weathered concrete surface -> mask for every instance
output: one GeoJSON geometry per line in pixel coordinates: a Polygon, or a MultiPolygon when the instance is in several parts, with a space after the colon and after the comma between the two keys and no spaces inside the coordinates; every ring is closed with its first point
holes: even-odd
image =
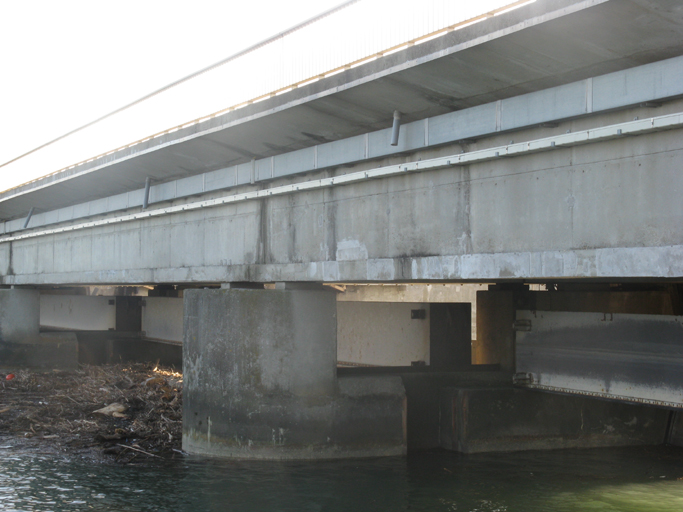
{"type": "Polygon", "coordinates": [[[471,304],[465,303],[442,304],[430,304],[430,366],[435,369],[458,371],[466,371],[472,366],[471,311],[471,304]]]}
{"type": "Polygon", "coordinates": [[[40,294],[40,328],[52,328],[78,330],[107,330],[116,328],[116,307],[114,298],[109,296],[63,295],[40,294]]]}
{"type": "MultiPolygon", "coordinates": [[[[337,140],[391,126],[391,113],[399,107],[406,122],[472,107],[682,54],[683,23],[679,4],[674,0],[544,0],[486,20],[275,97],[165,135],[25,185],[0,196],[2,218],[24,217],[31,205],[41,205],[68,217],[78,213],[62,206],[74,204],[72,190],[77,189],[88,199],[95,199],[93,209],[107,208],[106,197],[121,193],[116,202],[128,206],[140,206],[145,177],[150,176],[161,182],[180,177],[177,188],[196,189],[194,174],[234,166],[234,172],[210,176],[224,186],[250,182],[249,160],[273,157],[276,161],[289,160],[281,154],[303,147],[310,158],[317,143],[320,166],[350,162],[343,144],[334,145],[337,140]]],[[[531,116],[519,112],[520,103],[505,106],[496,116],[496,108],[484,119],[483,108],[456,123],[452,133],[461,139],[482,136],[478,128],[492,124],[492,129],[549,121],[542,115],[555,106],[563,119],[615,106],[623,97],[634,96],[627,105],[652,100],[629,80],[615,83],[591,83],[589,96],[584,90],[573,91],[572,101],[558,101],[553,93],[531,102],[544,107],[531,116]]],[[[675,79],[656,83],[664,94],[678,83],[675,79]]],[[[390,151],[403,151],[415,148],[403,135],[400,145],[390,151]]],[[[153,195],[164,195],[169,187],[160,182],[153,195]]],[[[17,222],[10,221],[8,232],[16,229],[17,222]]],[[[375,134],[380,139],[387,139],[386,131],[375,134]]]]}
{"type": "Polygon", "coordinates": [[[567,448],[581,448],[635,445],[655,445],[664,443],[670,411],[664,409],[605,401],[582,397],[557,395],[509,388],[483,389],[450,388],[441,391],[441,446],[446,449],[467,453],[567,448]]]}
{"type": "Polygon", "coordinates": [[[23,338],[21,342],[12,342],[0,341],[0,363],[3,368],[19,368],[23,367],[47,369],[77,369],[79,361],[79,345],[75,333],[47,333],[28,338],[23,338]]]}
{"type": "Polygon", "coordinates": [[[659,291],[587,291],[531,292],[524,294],[523,299],[524,306],[518,309],[549,311],[594,312],[630,314],[672,315],[677,314],[674,296],[670,291],[663,290],[659,291]]]}
{"type": "Polygon", "coordinates": [[[183,447],[191,453],[241,458],[282,459],[334,458],[360,456],[397,455],[405,453],[405,393],[399,378],[336,379],[336,301],[333,293],[325,291],[224,289],[220,290],[189,290],[185,292],[184,401],[183,447]]]}
{"type": "Polygon", "coordinates": [[[182,298],[172,297],[146,297],[142,309],[142,327],[145,337],[161,340],[183,342],[183,302],[182,298]]]}
{"type": "Polygon", "coordinates": [[[490,370],[494,369],[489,367],[489,371],[409,373],[405,372],[400,374],[406,390],[408,408],[407,421],[408,451],[415,451],[432,449],[441,447],[440,435],[442,418],[441,405],[441,391],[445,388],[452,388],[458,386],[470,386],[480,388],[487,387],[504,386],[509,383],[509,374],[490,370]]]}
{"type": "Polygon", "coordinates": [[[78,343],[76,337],[71,333],[55,333],[39,334],[40,310],[40,296],[38,291],[27,289],[1,289],[0,294],[0,363],[5,367],[64,368],[75,368],[78,364],[78,343]]]}
{"type": "Polygon", "coordinates": [[[533,381],[524,385],[551,391],[573,393],[679,408],[683,408],[683,316],[579,312],[531,311],[519,310],[516,313],[517,323],[524,323],[524,327],[516,333],[516,372],[533,374],[533,381]]]}
{"type": "Polygon", "coordinates": [[[39,333],[40,307],[39,291],[24,289],[1,289],[0,294],[0,342],[22,343],[37,337],[39,333]]]}
{"type": "Polygon", "coordinates": [[[424,284],[402,284],[365,285],[346,285],[343,293],[337,293],[337,302],[406,302],[411,303],[476,303],[476,291],[488,289],[486,284],[460,284],[446,283],[424,284]]]}
{"type": "Polygon", "coordinates": [[[499,364],[501,369],[508,372],[515,372],[515,338],[513,328],[515,317],[514,291],[477,291],[477,337],[472,346],[472,364],[499,364]]]}
{"type": "Polygon", "coordinates": [[[669,430],[668,435],[667,442],[675,446],[683,447],[683,413],[680,411],[672,411],[671,414],[669,430]]]}
{"type": "Polygon", "coordinates": [[[83,364],[97,365],[106,364],[115,364],[129,362],[151,362],[182,369],[182,344],[146,338],[137,333],[109,331],[79,331],[74,333],[78,340],[78,363],[83,364]]]}
{"type": "Polygon", "coordinates": [[[340,364],[349,363],[357,363],[381,366],[410,366],[412,362],[421,361],[430,364],[430,305],[422,303],[395,303],[337,302],[337,309],[337,357],[340,364]],[[425,315],[424,319],[412,318],[411,310],[423,310],[425,315]]]}
{"type": "Polygon", "coordinates": [[[476,339],[476,294],[478,290],[487,290],[487,284],[462,283],[408,284],[397,284],[390,285],[346,285],[344,293],[337,293],[337,302],[402,302],[425,303],[472,303],[471,314],[471,339],[476,339]]]}
{"type": "Polygon", "coordinates": [[[402,380],[407,401],[406,423],[408,452],[440,448],[441,390],[445,388],[465,387],[480,388],[509,386],[510,378],[509,374],[497,371],[496,366],[474,367],[466,372],[449,371],[443,372],[427,367],[395,368],[387,367],[377,368],[355,367],[343,367],[338,369],[339,381],[351,377],[399,376],[402,380]]]}
{"type": "MultiPolygon", "coordinates": [[[[683,277],[683,229],[679,220],[683,213],[677,190],[683,187],[683,177],[675,171],[683,164],[683,146],[679,132],[675,130],[476,164],[461,168],[431,171],[199,210],[0,244],[0,271],[6,284],[235,282],[240,281],[402,281],[597,278],[647,279],[683,277]]],[[[632,120],[638,108],[565,123],[562,128],[573,130],[619,120],[632,120]]],[[[410,159],[444,156],[463,149],[459,145],[421,151],[410,159]]],[[[340,168],[318,172],[317,177],[342,175],[349,169],[340,168]]],[[[509,143],[508,133],[485,141],[490,145],[509,143]]],[[[515,134],[515,139],[524,140],[543,130],[539,128],[515,134]]],[[[406,157],[392,157],[381,164],[405,162],[406,157]]],[[[353,171],[368,169],[371,163],[355,164],[353,171]]],[[[291,183],[293,179],[281,178],[273,184],[291,183]]]]}

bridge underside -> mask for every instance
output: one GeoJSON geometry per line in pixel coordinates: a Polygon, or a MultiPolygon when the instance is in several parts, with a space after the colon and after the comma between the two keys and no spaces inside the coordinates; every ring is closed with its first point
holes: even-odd
{"type": "MultiPolygon", "coordinates": [[[[535,142],[546,128],[535,127],[474,142],[447,145],[400,156],[271,181],[268,190],[288,190],[282,194],[182,210],[182,205],[212,201],[223,196],[211,193],[157,205],[158,215],[121,220],[121,213],[106,214],[90,226],[61,223],[50,233],[39,227],[0,244],[0,258],[7,297],[22,293],[52,295],[61,287],[134,285],[156,294],[127,305],[144,311],[136,319],[139,340],[143,321],[152,326],[170,322],[162,311],[184,311],[181,334],[185,375],[184,445],[189,451],[212,455],[266,459],[396,455],[410,450],[440,447],[463,452],[678,442],[683,430],[680,414],[670,412],[683,403],[675,356],[683,348],[683,337],[664,326],[677,325],[681,314],[681,204],[678,200],[683,149],[678,128],[642,132],[501,157],[494,154],[468,164],[397,173],[307,191],[287,186],[372,172],[459,155],[513,148],[510,140],[535,142]],[[452,299],[444,307],[388,305],[369,325],[346,313],[335,296],[354,284],[460,284],[469,282],[481,285],[476,301],[452,299]],[[409,326],[429,346],[426,356],[395,367],[371,366],[361,357],[352,368],[337,368],[343,337],[380,323],[409,326]],[[608,316],[617,326],[621,315],[640,315],[641,327],[612,335],[599,321],[608,316]],[[563,315],[599,326],[565,327],[563,315]],[[476,327],[473,332],[465,305],[476,310],[476,327]],[[429,329],[414,326],[428,318],[429,329]],[[532,388],[564,394],[542,394],[532,388]]],[[[598,127],[622,126],[653,113],[653,107],[636,107],[560,123],[555,129],[562,137],[598,127]]],[[[20,329],[1,332],[4,340],[36,354],[55,341],[54,333],[21,334],[25,320],[9,315],[20,329]]],[[[674,99],[654,109],[660,118],[683,110],[683,101],[674,99]]],[[[84,332],[66,340],[63,332],[58,339],[72,354],[84,332]]],[[[383,353],[399,351],[395,341],[388,341],[383,353]]],[[[263,187],[245,186],[245,194],[263,187]]],[[[57,308],[60,298],[45,301],[57,308]]]]}
{"type": "MultiPolygon", "coordinates": [[[[517,128],[526,121],[531,125],[554,120],[550,114],[553,106],[566,117],[573,117],[577,99],[583,105],[583,113],[618,107],[622,97],[644,92],[628,81],[611,82],[607,74],[682,55],[683,51],[683,14],[678,0],[542,0],[485,20],[274,97],[159,136],[0,194],[0,232],[7,233],[21,229],[28,211],[36,206],[36,217],[54,218],[53,212],[60,209],[59,219],[69,218],[75,195],[82,201],[94,201],[93,212],[106,209],[107,197],[118,196],[115,203],[141,206],[145,179],[152,178],[151,201],[167,198],[172,180],[181,181],[182,186],[198,190],[196,176],[207,173],[206,185],[219,188],[270,179],[270,159],[281,165],[297,150],[317,155],[316,168],[344,164],[365,157],[353,141],[356,137],[388,140],[394,110],[400,110],[406,127],[430,117],[437,121],[441,115],[468,114],[466,121],[453,123],[452,138],[430,133],[430,140],[418,144],[424,147],[453,140],[479,138],[482,127],[490,124],[485,115],[498,100],[504,106],[492,128],[498,132],[517,128]],[[535,103],[540,107],[532,117],[520,112],[516,99],[534,91],[541,92],[604,74],[592,84],[594,104],[587,102],[582,92],[570,101],[553,102],[552,93],[535,103]],[[235,179],[220,171],[235,166],[235,179]],[[251,170],[253,158],[258,168],[251,170]]],[[[375,147],[374,156],[389,156],[413,149],[416,137],[401,137],[398,146],[375,147]]],[[[658,82],[660,94],[675,86],[675,80],[658,82]]],[[[653,100],[646,95],[632,104],[653,100]]],[[[248,80],[250,76],[238,76],[235,80],[248,80]]]]}
{"type": "MultiPolygon", "coordinates": [[[[0,244],[0,270],[5,285],[154,284],[299,281],[327,282],[460,281],[493,281],[521,279],[540,282],[582,278],[623,281],[683,278],[682,207],[679,197],[683,151],[679,130],[645,131],[640,134],[500,157],[485,158],[487,148],[511,148],[510,141],[537,141],[548,130],[538,127],[488,138],[482,143],[456,144],[332,170],[272,181],[269,188],[245,187],[235,195],[202,194],[193,202],[178,200],[160,205],[150,213],[104,215],[90,225],[72,222],[17,235],[0,244]],[[385,172],[406,162],[419,163],[460,156],[464,148],[473,155],[484,154],[479,162],[362,179],[346,185],[342,181],[366,172],[385,172]],[[311,187],[331,178],[332,186],[311,187]],[[294,192],[269,195],[283,189],[294,192]]],[[[656,109],[639,107],[559,124],[553,131],[575,133],[606,126],[626,126],[628,121],[656,113],[662,118],[683,110],[683,101],[673,100],[656,109]]]]}
{"type": "Polygon", "coordinates": [[[683,432],[680,410],[683,405],[679,355],[683,350],[680,285],[661,283],[602,283],[573,280],[541,285],[510,281],[497,284],[444,284],[360,286],[348,283],[329,286],[298,283],[234,283],[217,287],[178,287],[137,288],[133,296],[72,295],[76,289],[0,289],[3,316],[0,334],[5,363],[72,367],[77,361],[88,362],[104,349],[114,361],[163,356],[159,350],[145,353],[141,346],[180,346],[178,341],[154,339],[156,335],[183,340],[184,394],[184,448],[190,452],[216,456],[269,459],[327,458],[405,454],[408,450],[440,448],[465,452],[679,443],[683,432]],[[180,313],[182,321],[171,330],[168,323],[180,313]]]}
{"type": "MultiPolygon", "coordinates": [[[[433,48],[435,54],[377,64],[376,75],[350,70],[351,85],[325,82],[201,126],[196,126],[0,196],[0,210],[8,215],[0,242],[0,342],[23,358],[55,349],[73,364],[86,353],[123,353],[140,340],[182,348],[185,377],[184,444],[192,453],[251,458],[316,458],[402,454],[408,449],[445,448],[464,452],[630,444],[683,443],[682,330],[683,218],[683,59],[680,44],[680,6],[675,2],[552,1],[553,16],[536,12],[528,31],[509,16],[487,22],[497,35],[468,48],[433,48]],[[606,25],[612,8],[640,13],[633,34],[619,30],[607,38],[620,48],[587,62],[593,43],[575,40],[582,57],[574,62],[554,43],[555,65],[526,83],[535,57],[515,63],[523,72],[499,88],[483,67],[473,79],[492,82],[485,95],[459,93],[452,81],[438,82],[438,71],[453,80],[464,73],[454,63],[472,62],[492,48],[561,26],[573,34],[597,12],[606,25]],[[398,146],[390,146],[383,114],[402,108],[382,96],[385,85],[405,99],[411,73],[449,89],[454,103],[445,104],[433,95],[410,102],[398,146]],[[290,125],[300,118],[303,131],[315,111],[315,123],[330,121],[317,140],[290,139],[290,125]],[[372,89],[384,101],[374,110],[367,103],[348,114],[349,97],[372,89]],[[155,176],[148,209],[139,184],[155,176]],[[40,200],[44,208],[33,218],[19,218],[40,200]],[[70,193],[79,183],[91,188],[76,200],[70,193]],[[238,159],[229,140],[244,146],[238,159]],[[98,287],[119,287],[107,296],[98,287]]],[[[29,363],[47,364],[45,356],[29,363]]]]}

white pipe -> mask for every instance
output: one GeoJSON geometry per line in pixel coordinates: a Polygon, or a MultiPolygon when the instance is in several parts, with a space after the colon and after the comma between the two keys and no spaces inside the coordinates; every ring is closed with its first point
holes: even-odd
{"type": "Polygon", "coordinates": [[[149,199],[151,180],[148,176],[145,182],[145,187],[143,201],[143,207],[142,205],[143,210],[147,210],[149,203],[149,199]]]}
{"type": "Polygon", "coordinates": [[[27,228],[30,221],[34,212],[35,208],[36,207],[31,207],[31,208],[28,214],[23,227],[25,229],[27,228]]]}
{"type": "Polygon", "coordinates": [[[396,109],[393,114],[393,122],[391,140],[391,145],[394,146],[398,145],[400,127],[401,113],[396,109]]]}

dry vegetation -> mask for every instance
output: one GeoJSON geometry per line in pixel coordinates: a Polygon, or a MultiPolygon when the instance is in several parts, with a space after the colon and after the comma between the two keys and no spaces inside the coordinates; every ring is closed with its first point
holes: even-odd
{"type": "Polygon", "coordinates": [[[149,364],[136,363],[123,365],[83,366],[77,371],[46,371],[18,370],[12,380],[5,380],[5,374],[1,374],[0,395],[0,436],[12,440],[22,439],[34,446],[82,455],[102,454],[108,458],[124,463],[156,457],[169,458],[180,454],[182,429],[182,374],[149,364]],[[95,412],[113,404],[108,413],[95,412]]]}

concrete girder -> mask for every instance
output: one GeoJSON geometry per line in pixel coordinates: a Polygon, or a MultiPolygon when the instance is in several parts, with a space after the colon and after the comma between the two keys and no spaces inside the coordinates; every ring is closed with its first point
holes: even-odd
{"type": "MultiPolygon", "coordinates": [[[[80,229],[69,228],[51,233],[0,243],[0,270],[5,284],[171,283],[251,281],[394,281],[607,278],[616,279],[667,279],[683,277],[680,215],[678,168],[683,152],[677,130],[658,131],[627,138],[623,127],[621,135],[607,131],[605,141],[551,149],[540,152],[517,152],[514,158],[498,158],[490,151],[482,153],[482,161],[456,167],[405,173],[406,164],[377,168],[377,179],[364,179],[363,169],[354,183],[338,187],[335,182],[355,176],[327,174],[327,188],[298,190],[290,177],[274,183],[274,189],[251,192],[255,199],[221,204],[221,198],[207,200],[218,205],[208,208],[179,204],[173,216],[153,209],[122,223],[107,218],[80,229]],[[270,193],[275,190],[287,191],[283,196],[270,193]]],[[[426,168],[430,156],[445,164],[437,149],[417,154],[426,168]]],[[[524,145],[508,145],[507,135],[497,137],[507,150],[524,145]]],[[[581,143],[582,133],[575,131],[557,137],[558,142],[570,134],[581,143]]],[[[652,121],[644,120],[629,123],[634,128],[651,125],[652,121]]],[[[305,189],[317,183],[302,181],[305,189]]],[[[622,117],[629,112],[604,115],[622,117]]]]}

